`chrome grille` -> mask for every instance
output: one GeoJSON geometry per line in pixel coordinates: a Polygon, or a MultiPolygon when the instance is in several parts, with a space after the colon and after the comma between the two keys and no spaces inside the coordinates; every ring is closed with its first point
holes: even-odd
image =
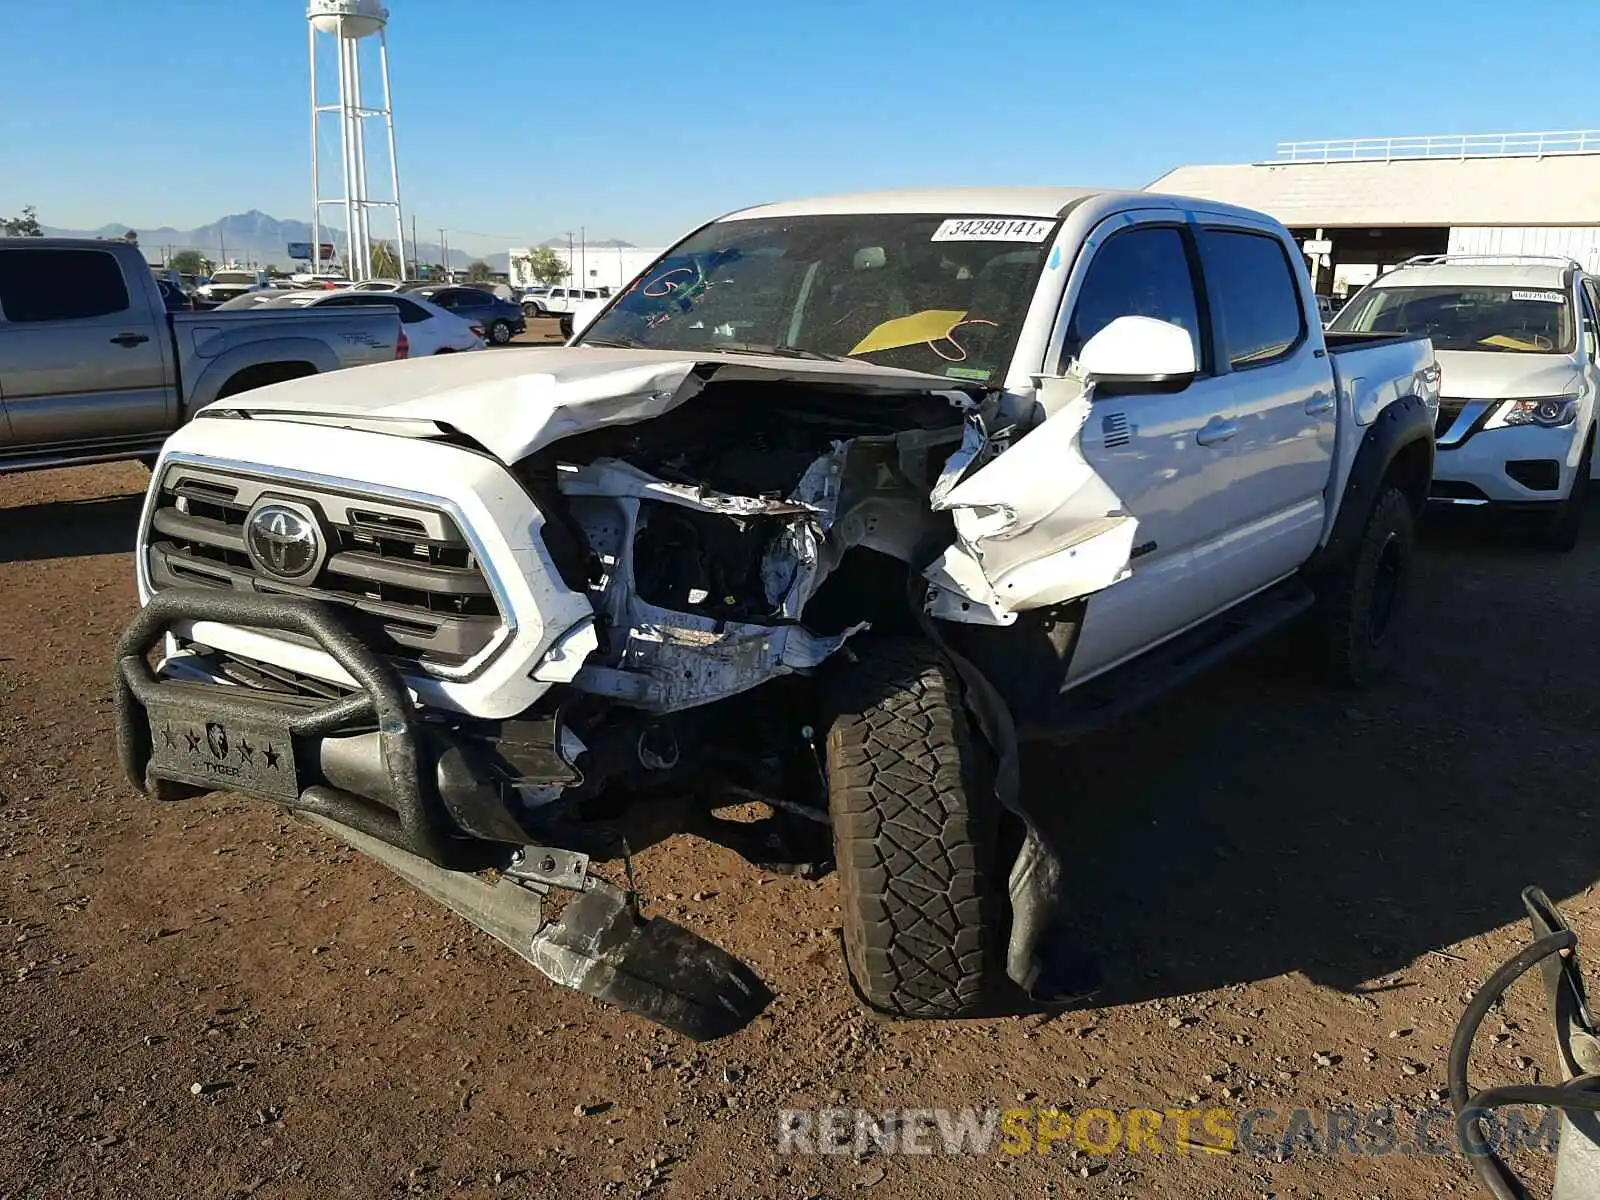
{"type": "Polygon", "coordinates": [[[398,659],[447,669],[463,667],[493,644],[504,623],[487,578],[462,531],[448,514],[379,498],[276,479],[259,478],[180,463],[170,464],[164,472],[143,548],[150,588],[197,587],[306,597],[343,606],[356,615],[358,624],[377,649],[398,659]],[[310,510],[327,545],[327,557],[315,575],[300,583],[286,582],[261,569],[247,551],[245,524],[258,502],[284,501],[310,510]]]}

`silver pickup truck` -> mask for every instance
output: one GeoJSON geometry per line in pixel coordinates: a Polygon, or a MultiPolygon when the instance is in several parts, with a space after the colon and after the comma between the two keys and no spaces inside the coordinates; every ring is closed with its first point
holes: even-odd
{"type": "Polygon", "coordinates": [[[153,459],[168,436],[202,407],[219,398],[283,380],[404,357],[408,349],[393,308],[255,312],[168,313],[149,268],[137,246],[86,239],[0,238],[0,472],[135,458],[153,459]]]}

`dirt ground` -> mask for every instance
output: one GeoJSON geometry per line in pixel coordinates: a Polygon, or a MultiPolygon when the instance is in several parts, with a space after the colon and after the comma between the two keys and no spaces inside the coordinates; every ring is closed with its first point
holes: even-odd
{"type": "MultiPolygon", "coordinates": [[[[130,791],[113,762],[108,679],[111,644],[135,606],[129,552],[146,472],[129,464],[0,478],[0,1197],[644,1196],[995,1196],[1428,1198],[1474,1194],[1467,1167],[1455,1157],[1232,1153],[1093,1153],[1062,1141],[1048,1154],[790,1156],[777,1151],[778,1110],[812,1108],[1272,1109],[1393,1106],[1401,1127],[1441,1101],[1449,1031],[1471,992],[1526,936],[1518,889],[1541,882],[1600,956],[1599,856],[1592,817],[1600,727],[1600,512],[1578,553],[1553,558],[1472,526],[1432,532],[1414,651],[1394,682],[1358,697],[1319,690],[1280,649],[1212,675],[1127,729],[1028,763],[1027,787],[1054,789],[1076,839],[1067,898],[1109,979],[1095,1008],[946,1024],[881,1022],[858,1009],[840,972],[836,881],[764,876],[722,847],[680,836],[647,848],[636,863],[649,910],[674,917],[751,962],[777,995],[761,1019],[725,1041],[699,1046],[549,984],[508,952],[361,857],[264,803],[223,796],[161,806],[130,791]]],[[[1549,1080],[1553,1061],[1533,982],[1485,1026],[1474,1082],[1549,1080]]],[[[1519,1161],[1541,1176],[1548,1156],[1526,1151],[1519,1161]]]]}

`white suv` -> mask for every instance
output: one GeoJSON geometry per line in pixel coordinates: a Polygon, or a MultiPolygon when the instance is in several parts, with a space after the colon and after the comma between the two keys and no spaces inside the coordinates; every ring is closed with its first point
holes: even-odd
{"type": "Polygon", "coordinates": [[[1351,300],[1329,327],[1335,331],[1427,334],[1433,342],[1443,374],[1437,432],[1437,457],[1430,499],[1443,504],[1529,509],[1546,518],[1539,538],[1549,548],[1566,552],[1576,546],[1593,460],[1597,374],[1597,312],[1600,308],[1600,289],[1576,262],[1562,258],[1445,255],[1415,258],[1378,279],[1351,300]]]}
{"type": "Polygon", "coordinates": [[[608,287],[582,289],[575,287],[555,286],[547,288],[539,287],[525,292],[521,302],[525,315],[529,317],[539,317],[551,315],[570,314],[582,303],[610,296],[612,290],[608,287]]]}

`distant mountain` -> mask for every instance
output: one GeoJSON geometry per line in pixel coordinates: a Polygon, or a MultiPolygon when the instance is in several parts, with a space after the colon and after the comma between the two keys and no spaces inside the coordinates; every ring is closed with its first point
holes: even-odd
{"type": "MultiPolygon", "coordinates": [[[[288,243],[312,241],[312,224],[302,220],[282,220],[253,209],[247,213],[230,215],[194,229],[179,229],[168,226],[135,229],[140,245],[147,257],[158,261],[169,250],[195,249],[214,261],[224,256],[229,260],[290,268],[292,261],[287,256],[288,243]]],[[[43,226],[46,236],[122,238],[132,227],[113,222],[90,231],[43,226]]],[[[343,229],[326,225],[322,226],[322,240],[333,243],[342,256],[347,241],[343,229]]],[[[421,242],[416,251],[424,261],[441,262],[441,249],[437,243],[421,242]]],[[[453,247],[450,252],[450,266],[460,269],[481,257],[453,247]]],[[[509,270],[509,253],[501,252],[481,256],[495,271],[509,270]]],[[[589,242],[589,245],[628,245],[622,241],[589,242]]],[[[556,238],[545,244],[557,245],[556,238]]]]}

